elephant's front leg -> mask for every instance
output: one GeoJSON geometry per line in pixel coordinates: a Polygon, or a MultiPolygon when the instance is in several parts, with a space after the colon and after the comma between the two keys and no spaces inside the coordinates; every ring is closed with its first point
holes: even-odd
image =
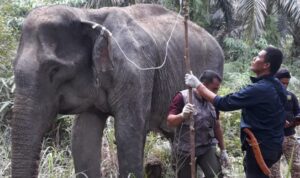
{"type": "Polygon", "coordinates": [[[94,178],[99,178],[101,174],[100,172],[101,154],[101,146],[103,131],[105,124],[107,116],[99,114],[89,113],[83,113],[78,116],[75,121],[72,130],[72,153],[74,161],[76,177],[79,178],[87,178],[85,177],[94,178]]]}
{"type": "Polygon", "coordinates": [[[123,117],[117,117],[116,115],[115,122],[115,130],[117,145],[118,158],[120,178],[124,178],[131,177],[127,175],[132,175],[132,177],[138,178],[143,178],[143,163],[144,147],[146,134],[145,123],[145,118],[141,116],[133,115],[133,113],[130,117],[123,114],[123,117]]]}

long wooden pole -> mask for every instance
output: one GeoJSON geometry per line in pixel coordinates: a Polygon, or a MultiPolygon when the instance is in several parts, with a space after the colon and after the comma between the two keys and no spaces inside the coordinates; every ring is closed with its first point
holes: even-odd
{"type": "MultiPolygon", "coordinates": [[[[189,56],[189,52],[188,35],[188,29],[189,11],[189,0],[184,0],[183,2],[184,18],[185,36],[185,54],[184,58],[186,67],[186,71],[187,73],[191,73],[191,68],[189,56]]],[[[195,137],[194,120],[193,115],[191,115],[189,121],[190,119],[190,125],[189,123],[190,131],[190,155],[191,161],[190,163],[191,167],[191,178],[195,178],[196,174],[195,157],[195,137]]],[[[192,89],[193,88],[189,87],[189,103],[193,104],[192,97],[192,89]]]]}

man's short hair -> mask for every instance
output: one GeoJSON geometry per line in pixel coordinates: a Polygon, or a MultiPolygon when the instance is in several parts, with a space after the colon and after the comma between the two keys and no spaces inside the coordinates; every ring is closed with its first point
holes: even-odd
{"type": "Polygon", "coordinates": [[[265,58],[265,62],[270,63],[270,71],[273,76],[276,72],[277,72],[281,65],[283,60],[283,56],[282,52],[278,49],[274,47],[270,46],[264,49],[266,52],[265,58]]]}
{"type": "Polygon", "coordinates": [[[204,71],[203,72],[200,77],[200,81],[203,83],[204,83],[208,84],[213,82],[213,79],[217,78],[216,79],[220,81],[218,82],[222,82],[222,79],[219,74],[211,70],[206,70],[204,71]]]}
{"type": "Polygon", "coordinates": [[[279,70],[275,75],[275,77],[279,79],[286,78],[291,78],[290,71],[289,73],[288,69],[283,68],[279,70]]]}

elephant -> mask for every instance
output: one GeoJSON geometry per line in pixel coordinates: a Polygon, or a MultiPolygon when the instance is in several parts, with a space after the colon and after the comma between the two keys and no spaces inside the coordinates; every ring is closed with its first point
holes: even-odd
{"type": "MultiPolygon", "coordinates": [[[[119,168],[119,177],[124,178],[131,174],[139,178],[143,177],[143,159],[146,136],[149,131],[154,131],[162,133],[170,137],[175,130],[167,127],[166,121],[168,106],[176,92],[185,88],[184,81],[184,75],[187,71],[184,63],[185,44],[183,18],[176,13],[158,5],[137,4],[132,6],[124,7],[105,7],[98,9],[85,9],[70,7],[63,5],[44,6],[34,9],[28,14],[23,23],[19,45],[13,65],[16,85],[12,124],[12,178],[26,178],[37,177],[38,173],[42,139],[58,114],[77,114],[73,122],[71,147],[76,173],[78,177],[84,176],[78,173],[83,173],[89,177],[101,177],[100,165],[101,161],[101,141],[107,118],[112,115],[115,120],[114,124],[119,168]],[[159,68],[146,70],[145,68],[161,66],[159,68]]],[[[202,28],[189,20],[188,25],[189,56],[192,72],[199,77],[202,71],[208,69],[214,70],[221,74],[223,73],[224,57],[223,51],[216,40],[202,28]]]]}

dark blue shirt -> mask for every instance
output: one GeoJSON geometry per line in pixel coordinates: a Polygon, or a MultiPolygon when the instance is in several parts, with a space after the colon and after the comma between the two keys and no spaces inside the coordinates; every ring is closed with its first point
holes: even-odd
{"type": "MultiPolygon", "coordinates": [[[[284,109],[284,105],[286,101],[286,91],[279,81],[272,76],[265,76],[258,78],[250,77],[253,83],[249,85],[237,92],[223,97],[216,96],[213,102],[214,106],[218,109],[222,111],[230,111],[240,109],[242,109],[241,129],[246,127],[251,129],[253,133],[257,139],[260,145],[267,149],[276,150],[281,150],[284,134],[285,113],[284,109]]],[[[241,131],[241,140],[243,144],[245,140],[245,134],[241,131]]]]}
{"type": "MultiPolygon", "coordinates": [[[[291,92],[287,91],[287,102],[285,106],[286,116],[286,120],[290,122],[294,121],[294,117],[300,113],[300,110],[298,100],[296,96],[291,92]]],[[[285,136],[295,135],[293,134],[297,133],[295,131],[295,126],[291,127],[289,127],[284,129],[285,136]]]]}

